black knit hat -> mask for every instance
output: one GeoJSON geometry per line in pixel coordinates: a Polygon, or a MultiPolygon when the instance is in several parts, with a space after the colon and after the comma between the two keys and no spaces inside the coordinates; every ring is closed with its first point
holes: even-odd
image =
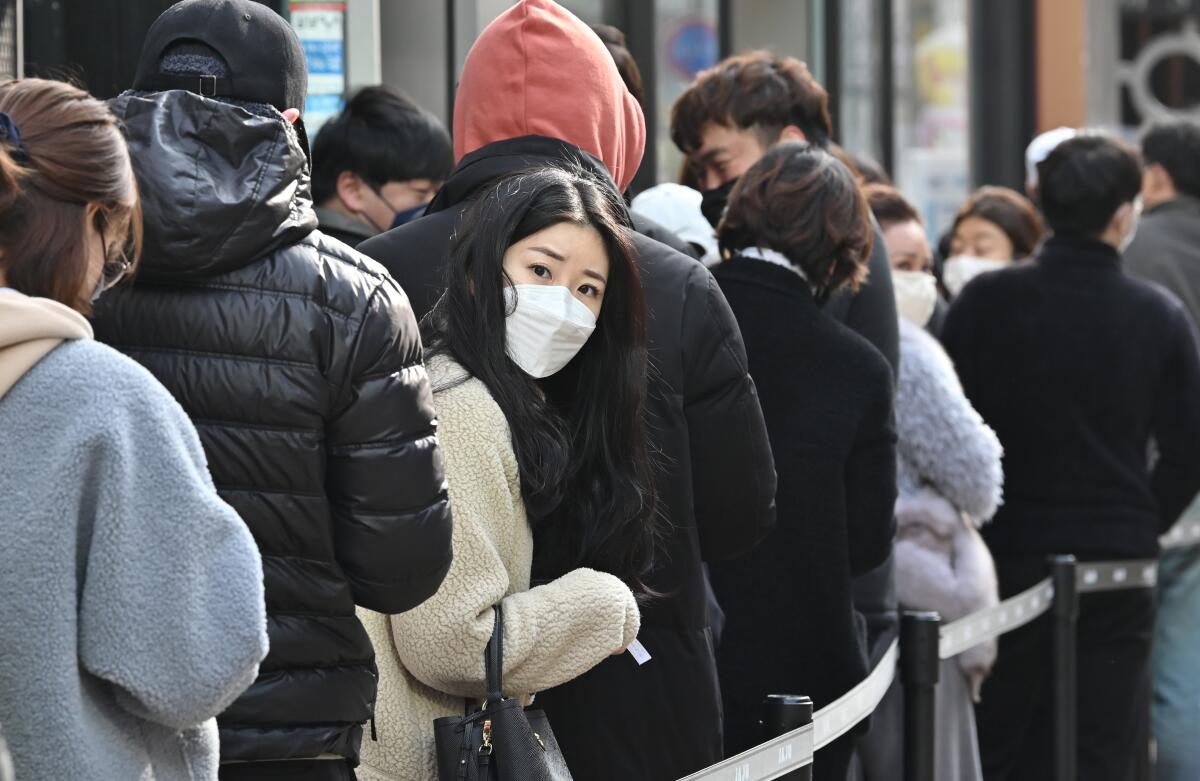
{"type": "MultiPolygon", "coordinates": [[[[182,0],[164,11],[149,29],[143,44],[132,89],[150,92],[183,89],[208,97],[235,99],[272,105],[281,112],[289,108],[303,109],[307,87],[307,67],[303,48],[293,28],[273,10],[251,0],[182,0]],[[190,74],[162,72],[162,57],[173,45],[185,42],[204,44],[217,53],[228,66],[228,74],[190,74]]],[[[297,129],[306,152],[308,147],[302,124],[297,129]]]]}

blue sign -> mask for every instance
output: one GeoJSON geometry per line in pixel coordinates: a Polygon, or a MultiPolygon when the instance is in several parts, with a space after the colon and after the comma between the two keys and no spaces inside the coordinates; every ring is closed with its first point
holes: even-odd
{"type": "Polygon", "coordinates": [[[717,64],[719,53],[719,43],[716,29],[711,23],[702,19],[684,21],[675,29],[668,42],[668,60],[673,69],[685,80],[689,81],[700,71],[717,64]]]}
{"type": "Polygon", "coordinates": [[[303,40],[302,45],[305,53],[308,69],[310,75],[341,75],[344,68],[344,46],[342,40],[303,40]]]}

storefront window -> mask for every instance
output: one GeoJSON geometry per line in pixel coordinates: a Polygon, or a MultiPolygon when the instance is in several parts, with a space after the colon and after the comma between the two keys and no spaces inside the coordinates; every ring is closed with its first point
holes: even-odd
{"type": "Polygon", "coordinates": [[[893,0],[895,96],[895,180],[920,210],[934,241],[952,223],[954,214],[968,194],[970,184],[969,133],[969,113],[968,0],[893,0]]]}
{"type": "Polygon", "coordinates": [[[1119,125],[1132,140],[1136,138],[1138,130],[1154,122],[1196,117],[1200,110],[1200,20],[1200,0],[1121,0],[1118,9],[1104,9],[1117,17],[1121,66],[1118,71],[1120,78],[1119,125]]]}
{"type": "Polygon", "coordinates": [[[0,0],[0,78],[8,79],[15,78],[19,75],[18,63],[20,59],[18,49],[18,34],[16,1],[12,0],[0,0]]]}
{"type": "Polygon", "coordinates": [[[718,15],[717,0],[657,0],[656,9],[657,44],[655,48],[657,139],[657,181],[678,181],[683,161],[682,155],[670,138],[670,112],[675,101],[691,83],[698,72],[716,64],[719,58],[718,15]]]}
{"type": "Polygon", "coordinates": [[[874,0],[845,0],[842,9],[840,37],[841,67],[840,94],[836,109],[838,115],[835,119],[839,129],[839,143],[848,151],[866,155],[881,163],[885,162],[885,155],[881,145],[879,109],[886,94],[880,78],[882,57],[886,54],[881,42],[882,28],[880,17],[881,6],[874,0]]]}

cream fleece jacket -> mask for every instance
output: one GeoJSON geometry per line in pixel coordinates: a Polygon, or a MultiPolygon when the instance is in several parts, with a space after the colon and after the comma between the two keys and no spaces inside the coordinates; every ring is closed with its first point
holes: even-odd
{"type": "Polygon", "coordinates": [[[50,299],[29,297],[10,289],[0,290],[0,399],[35,365],[65,339],[89,339],[93,337],[92,327],[80,313],[50,299]]]}
{"type": "Polygon", "coordinates": [[[428,781],[437,777],[432,723],[435,718],[461,714],[485,695],[483,653],[494,623],[493,605],[504,600],[504,694],[522,698],[573,679],[634,641],[641,621],[632,592],[614,575],[579,568],[546,585],[529,588],[533,543],[521,497],[517,464],[506,420],[484,384],[444,357],[428,361],[439,419],[439,438],[444,456],[454,521],[452,566],[440,590],[422,605],[403,614],[389,617],[359,608],[358,612],[375,648],[380,676],[375,718],[378,741],[364,740],[358,777],[364,781],[428,781]]]}

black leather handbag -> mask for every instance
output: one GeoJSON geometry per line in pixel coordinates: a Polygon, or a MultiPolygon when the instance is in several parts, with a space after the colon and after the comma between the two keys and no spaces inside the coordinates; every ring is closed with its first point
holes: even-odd
{"type": "Polygon", "coordinates": [[[571,781],[571,776],[544,712],[524,709],[518,699],[504,699],[502,692],[503,651],[502,646],[503,622],[501,606],[496,604],[493,634],[485,649],[485,663],[487,698],[483,708],[468,715],[435,719],[434,724],[439,781],[571,781]]]}

